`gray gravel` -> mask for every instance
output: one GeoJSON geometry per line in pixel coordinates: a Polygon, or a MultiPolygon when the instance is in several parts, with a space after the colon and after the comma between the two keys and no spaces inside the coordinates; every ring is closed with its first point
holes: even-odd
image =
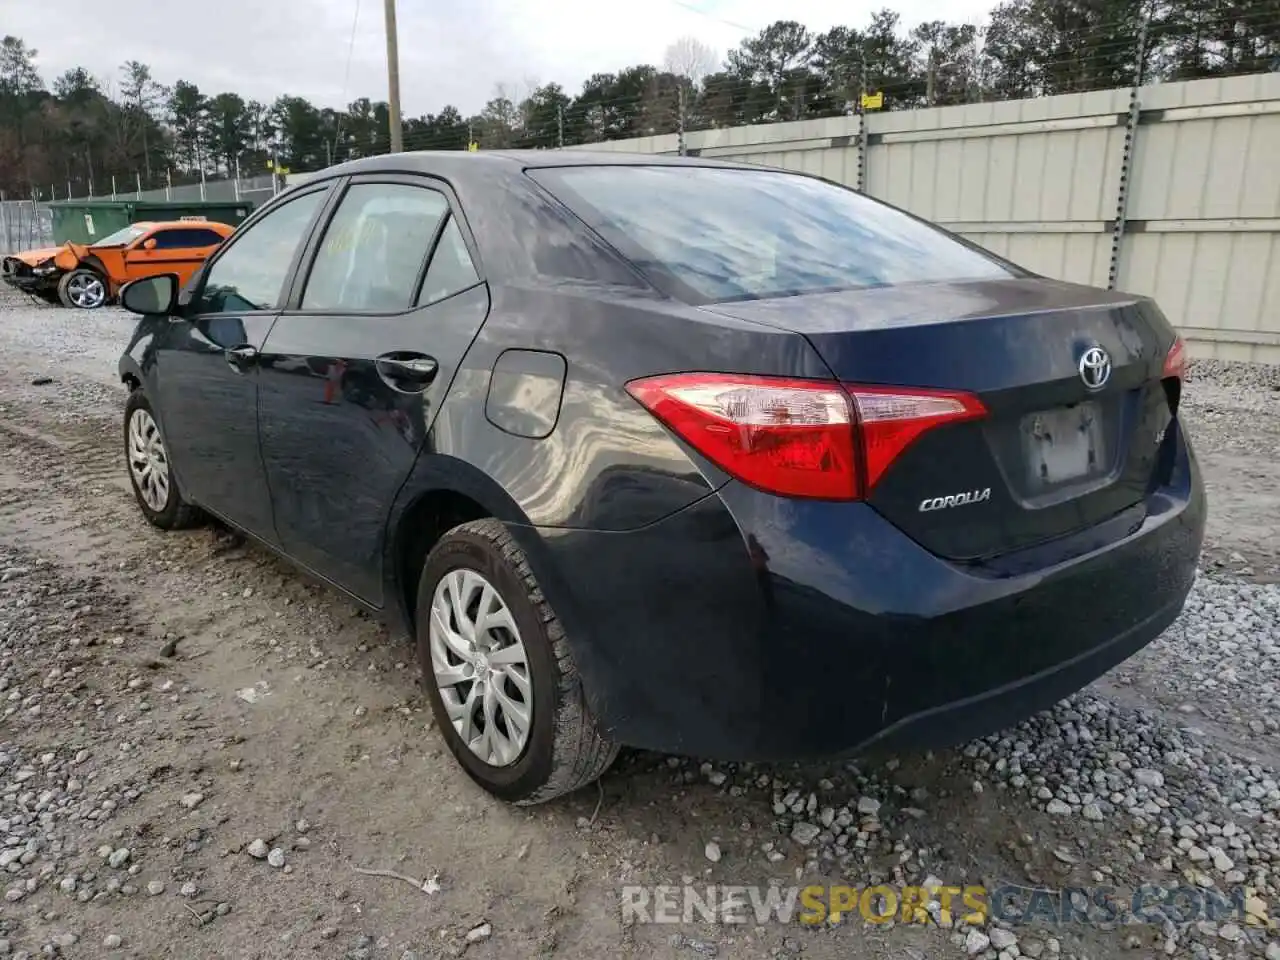
{"type": "Polygon", "coordinates": [[[1157,646],[1145,654],[1136,666],[1159,670],[1162,700],[1186,716],[1192,725],[1197,717],[1204,717],[1274,744],[1280,729],[1280,585],[1254,584],[1221,576],[1201,574],[1182,616],[1161,638],[1157,646]]]}
{"type": "MultiPolygon", "coordinates": [[[[1203,385],[1219,388],[1255,390],[1275,392],[1280,390],[1280,367],[1267,364],[1233,362],[1208,359],[1192,360],[1188,367],[1188,381],[1196,391],[1203,385]]],[[[1253,396],[1264,399],[1265,392],[1253,396]]]]}
{"type": "Polygon", "coordinates": [[[0,401],[0,417],[4,414],[3,403],[34,403],[46,409],[56,423],[75,423],[102,416],[106,412],[118,409],[121,394],[115,365],[134,327],[137,317],[117,307],[106,307],[91,311],[74,311],[43,304],[34,304],[5,290],[0,290],[0,347],[16,388],[0,401]]]}
{"type": "MultiPolygon", "coordinates": [[[[0,868],[5,872],[3,900],[14,907],[50,886],[72,905],[124,899],[137,892],[137,886],[120,879],[129,856],[97,838],[123,841],[125,833],[113,824],[150,789],[149,779],[133,775],[135,751],[155,733],[143,717],[125,727],[114,696],[99,696],[85,682],[87,672],[106,680],[95,648],[130,631],[127,621],[102,606],[92,582],[65,580],[49,563],[0,549],[0,694],[5,722],[0,728],[0,868]],[[8,738],[17,725],[25,731],[59,728],[59,735],[40,738],[46,745],[36,750],[8,738]]],[[[49,941],[60,949],[75,941],[76,934],[64,931],[49,941]]],[[[118,672],[116,690],[128,691],[127,681],[118,672]]],[[[137,868],[136,863],[123,872],[125,881],[137,868]]]]}

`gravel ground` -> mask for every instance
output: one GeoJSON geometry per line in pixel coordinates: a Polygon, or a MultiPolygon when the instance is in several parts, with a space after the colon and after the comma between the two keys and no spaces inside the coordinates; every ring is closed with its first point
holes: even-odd
{"type": "Polygon", "coordinates": [[[1084,692],[1017,728],[945,753],[824,766],[749,766],[627,752],[600,785],[541,809],[513,810],[477,791],[446,756],[417,685],[412,653],[347,604],[236,537],[213,527],[165,537],[143,524],[131,500],[118,450],[122,396],[113,367],[133,323],[114,309],[87,314],[0,301],[0,532],[0,956],[320,958],[535,957],[1080,958],[1116,955],[1280,959],[1273,932],[1237,917],[1177,916],[1129,924],[1122,905],[1109,923],[965,924],[929,904],[930,924],[711,924],[699,918],[673,926],[635,923],[618,907],[621,884],[914,883],[1116,888],[1123,903],[1138,884],[1248,891],[1247,912],[1262,919],[1280,889],[1280,728],[1271,708],[1280,694],[1280,370],[1195,364],[1185,404],[1210,487],[1212,518],[1203,571],[1182,617],[1161,639],[1084,692]]]}

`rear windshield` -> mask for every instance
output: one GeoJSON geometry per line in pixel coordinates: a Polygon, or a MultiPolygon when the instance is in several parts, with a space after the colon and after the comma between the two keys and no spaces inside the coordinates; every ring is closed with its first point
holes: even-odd
{"type": "Polygon", "coordinates": [[[696,303],[764,298],[915,282],[1006,278],[1015,275],[1000,262],[922,222],[853,191],[812,177],[777,172],[697,167],[621,165],[532,169],[529,173],[628,258],[667,294],[696,303]]]}

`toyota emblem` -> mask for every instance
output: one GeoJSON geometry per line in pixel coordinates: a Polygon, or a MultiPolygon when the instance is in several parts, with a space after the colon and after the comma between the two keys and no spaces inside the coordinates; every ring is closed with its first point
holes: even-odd
{"type": "Polygon", "coordinates": [[[1108,382],[1111,372],[1111,359],[1105,350],[1099,346],[1093,346],[1084,351],[1079,361],[1078,368],[1079,374],[1085,386],[1091,390],[1099,390],[1108,382]]]}

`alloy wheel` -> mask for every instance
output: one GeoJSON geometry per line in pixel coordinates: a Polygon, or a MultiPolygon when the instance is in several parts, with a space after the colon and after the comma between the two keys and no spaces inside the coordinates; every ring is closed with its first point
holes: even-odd
{"type": "Polygon", "coordinates": [[[501,767],[515,763],[524,751],[532,726],[533,695],[528,657],[514,618],[496,588],[477,571],[456,568],[445,575],[434,590],[428,635],[433,678],[455,732],[475,755],[490,766],[501,767]]]}
{"type": "Polygon", "coordinates": [[[68,295],[77,308],[92,309],[101,305],[106,300],[106,289],[101,279],[92,273],[85,271],[72,276],[67,283],[67,291],[68,295]]]}
{"type": "Polygon", "coordinates": [[[150,510],[160,514],[167,506],[170,493],[170,476],[167,455],[158,426],[150,413],[144,408],[135,409],[129,422],[127,455],[131,474],[143,501],[150,510]]]}

